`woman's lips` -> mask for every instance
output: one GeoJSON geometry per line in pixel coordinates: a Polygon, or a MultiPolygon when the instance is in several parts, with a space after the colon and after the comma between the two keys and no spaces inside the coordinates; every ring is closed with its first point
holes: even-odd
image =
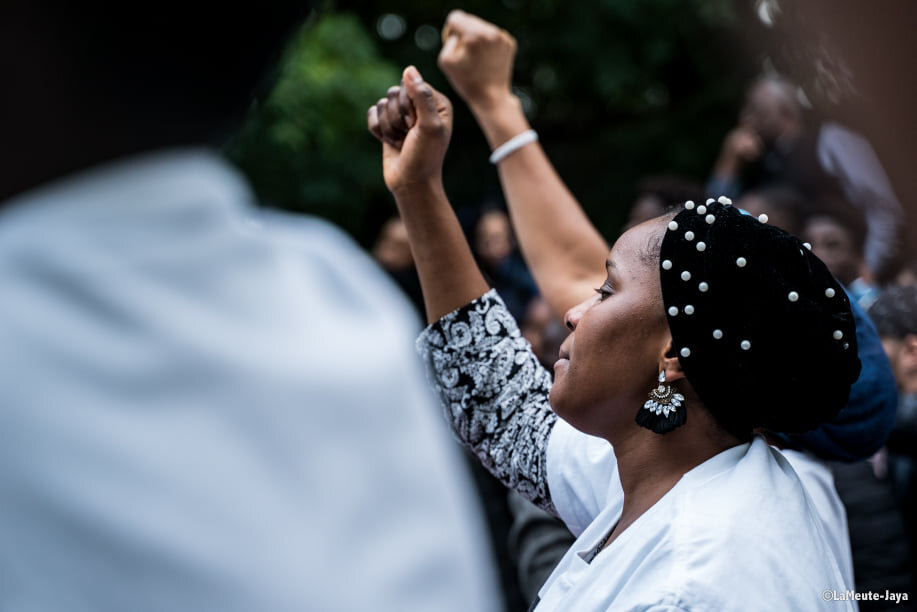
{"type": "Polygon", "coordinates": [[[566,343],[559,348],[558,354],[558,358],[554,365],[555,373],[559,367],[568,365],[569,361],[569,350],[565,347],[566,343]]]}

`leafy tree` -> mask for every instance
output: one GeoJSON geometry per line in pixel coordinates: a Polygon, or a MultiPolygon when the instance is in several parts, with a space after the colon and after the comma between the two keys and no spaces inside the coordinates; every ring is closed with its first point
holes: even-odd
{"type": "Polygon", "coordinates": [[[376,44],[355,15],[330,12],[307,24],[291,43],[281,63],[276,81],[265,100],[252,108],[246,123],[227,145],[228,155],[247,173],[262,203],[321,216],[332,221],[363,240],[368,219],[377,219],[373,208],[388,198],[382,181],[378,143],[366,132],[366,109],[399,79],[400,69],[392,61],[380,57],[376,44]]]}
{"type": "MultiPolygon", "coordinates": [[[[515,83],[545,149],[597,225],[609,239],[614,237],[634,196],[635,184],[650,173],[676,173],[704,181],[724,135],[734,122],[745,85],[753,72],[749,54],[743,52],[740,8],[747,4],[723,0],[599,0],[589,3],[565,3],[558,0],[470,0],[460,6],[511,31],[519,41],[515,83]]],[[[230,146],[231,155],[251,177],[259,194],[270,203],[330,218],[368,245],[382,218],[394,211],[381,179],[379,146],[365,131],[365,110],[398,81],[401,67],[411,63],[456,103],[456,125],[446,169],[446,187],[458,209],[473,206],[500,193],[496,173],[487,163],[488,147],[472,118],[437,69],[438,32],[453,3],[388,0],[361,2],[341,0],[326,5],[321,17],[306,27],[291,47],[275,88],[230,146]]]]}

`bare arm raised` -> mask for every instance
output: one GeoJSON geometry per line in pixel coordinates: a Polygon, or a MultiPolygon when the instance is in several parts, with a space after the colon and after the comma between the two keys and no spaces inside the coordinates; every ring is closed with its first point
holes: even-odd
{"type": "Polygon", "coordinates": [[[541,366],[499,296],[489,289],[477,266],[457,220],[445,196],[441,180],[441,169],[451,130],[451,106],[448,100],[424,82],[412,66],[403,72],[403,86],[392,88],[368,113],[369,130],[383,143],[384,180],[395,198],[407,230],[421,282],[430,326],[422,333],[417,343],[430,375],[430,381],[456,434],[496,478],[550,512],[554,511],[547,484],[547,440],[557,419],[549,406],[550,374],[541,366]]]}
{"type": "MultiPolygon", "coordinates": [[[[604,263],[609,247],[560,178],[541,147],[536,142],[520,148],[498,163],[498,172],[522,252],[540,290],[559,318],[570,308],[581,302],[602,284],[605,276],[604,263]]],[[[439,57],[439,65],[456,91],[469,106],[493,149],[530,128],[518,99],[511,91],[511,79],[516,43],[510,34],[494,25],[462,11],[453,11],[448,16],[443,31],[445,42],[439,57]]]]}
{"type": "Polygon", "coordinates": [[[427,320],[431,323],[487,292],[489,287],[479,270],[456,217],[446,197],[442,182],[442,167],[452,130],[452,107],[448,99],[423,81],[415,67],[407,67],[403,74],[403,87],[389,88],[388,95],[368,110],[368,125],[370,130],[383,144],[383,172],[386,185],[394,196],[408,234],[424,297],[427,320]]]}

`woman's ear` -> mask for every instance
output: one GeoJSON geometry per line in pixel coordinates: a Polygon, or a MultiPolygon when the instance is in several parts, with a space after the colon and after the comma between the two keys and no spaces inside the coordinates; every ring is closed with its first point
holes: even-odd
{"type": "Polygon", "coordinates": [[[670,382],[686,378],[679,361],[671,338],[669,338],[664,351],[660,359],[660,370],[665,372],[666,381],[670,382]]]}

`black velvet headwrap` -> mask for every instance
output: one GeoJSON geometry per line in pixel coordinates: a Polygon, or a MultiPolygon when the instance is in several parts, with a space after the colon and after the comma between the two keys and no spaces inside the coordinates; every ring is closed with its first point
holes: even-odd
{"type": "Polygon", "coordinates": [[[710,200],[704,205],[686,204],[670,223],[660,249],[660,273],[663,299],[675,349],[686,377],[708,410],[724,428],[741,438],[748,438],[755,427],[789,434],[806,431],[834,418],[848,400],[849,392],[860,372],[854,321],[847,295],[825,266],[799,239],[727,204],[710,200]]]}

